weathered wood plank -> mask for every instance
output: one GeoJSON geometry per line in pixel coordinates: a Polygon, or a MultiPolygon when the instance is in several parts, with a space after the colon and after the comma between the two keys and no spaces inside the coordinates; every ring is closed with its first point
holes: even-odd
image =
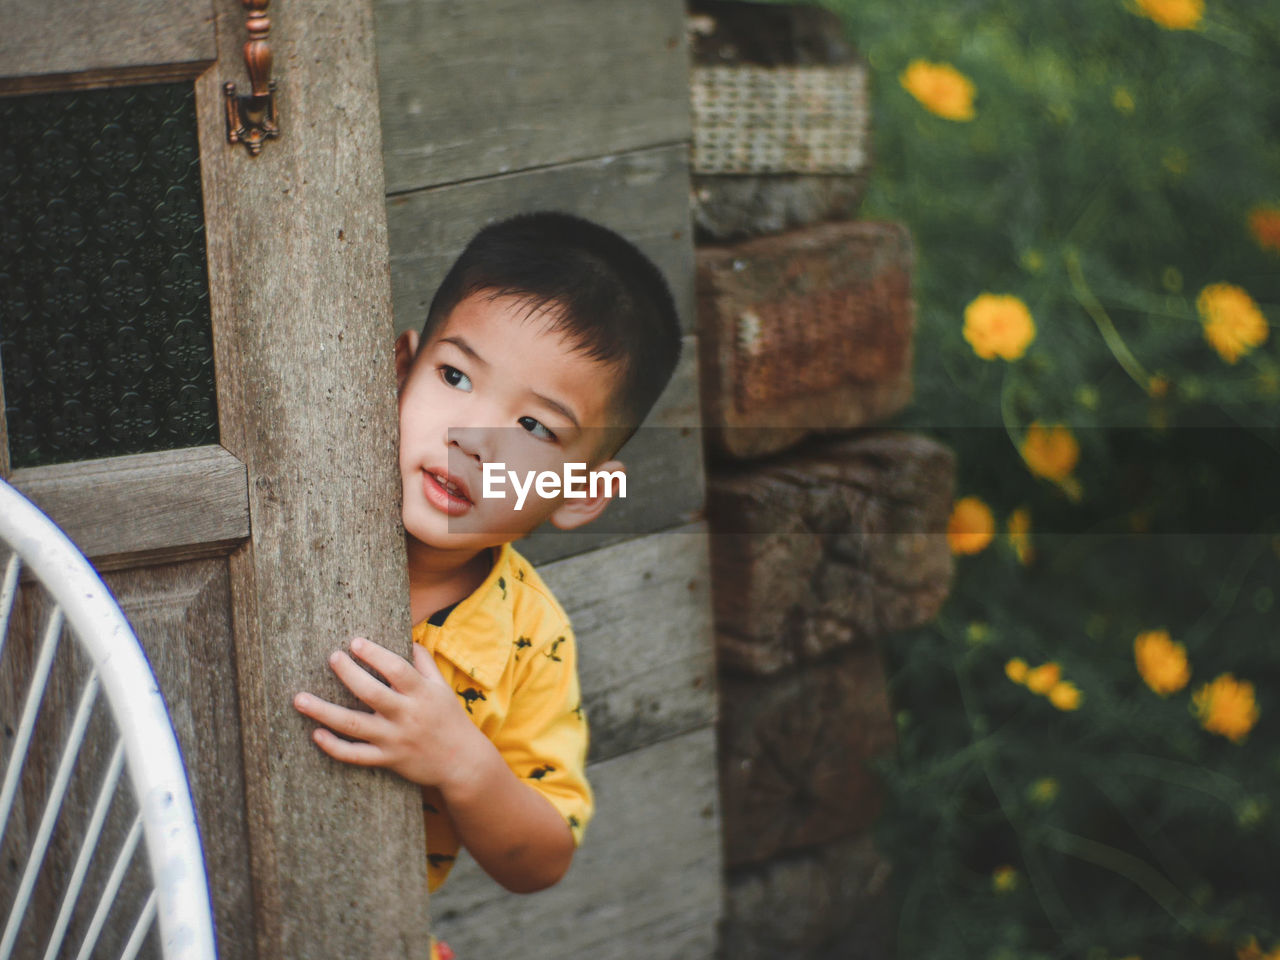
{"type": "Polygon", "coordinates": [[[683,340],[682,356],[671,381],[643,426],[617,454],[626,466],[628,478],[627,498],[616,498],[599,518],[580,530],[562,531],[545,524],[519,544],[520,551],[537,564],[593,550],[637,536],[687,523],[701,516],[705,501],[705,479],[702,452],[697,375],[697,339],[688,335],[683,340]]]}
{"type": "Polygon", "coordinates": [[[707,531],[704,524],[695,523],[539,567],[540,572],[570,616],[578,642],[580,679],[591,733],[590,759],[595,762],[666,739],[713,722],[716,713],[707,531]]]}
{"type": "Polygon", "coordinates": [[[244,464],[219,445],[14,470],[11,483],[57,523],[87,556],[94,558],[189,548],[229,549],[229,545],[249,536],[248,490],[244,464]]]}
{"type": "MultiPolygon", "coordinates": [[[[309,740],[310,725],[290,704],[298,689],[345,700],[326,658],[341,639],[362,634],[408,652],[410,625],[395,455],[397,426],[383,176],[371,0],[314,0],[287,8],[272,27],[275,61],[283,71],[282,133],[255,158],[226,144],[222,111],[200,110],[201,161],[221,442],[247,464],[253,541],[232,553],[230,566],[258,954],[262,958],[420,957],[427,934],[425,860],[420,792],[386,772],[355,769],[327,758],[309,740]]],[[[197,99],[207,107],[220,99],[222,80],[242,73],[243,8],[236,0],[216,0],[219,63],[197,80],[197,99]]]]}
{"type": "MultiPolygon", "coordinates": [[[[65,75],[63,86],[75,86],[74,74],[127,70],[145,76],[148,68],[161,66],[164,80],[178,76],[193,77],[212,62],[216,54],[211,0],[53,0],[35,8],[18,0],[0,0],[0,78],[33,78],[40,75],[65,75]]],[[[23,92],[33,92],[30,82],[23,92]]]]}
{"type": "Polygon", "coordinates": [[[556,887],[530,898],[508,894],[487,877],[469,857],[463,857],[433,901],[436,931],[461,957],[522,957],[532,960],[590,957],[594,960],[693,960],[715,956],[716,926],[721,910],[721,861],[714,729],[707,727],[589,767],[598,809],[569,873],[556,887]]]}
{"type": "Polygon", "coordinates": [[[688,66],[684,34],[684,6],[679,0],[545,0],[532,4],[522,0],[376,0],[377,36],[387,188],[392,193],[689,139],[688,66]]]}
{"type": "Polygon", "coordinates": [[[470,238],[486,224],[524,211],[561,210],[590,218],[624,235],[646,253],[662,270],[674,294],[684,330],[694,329],[693,270],[688,189],[689,179],[687,147],[682,145],[642,150],[575,163],[414,192],[387,200],[396,331],[420,328],[439,283],[470,238]]]}
{"type": "Polygon", "coordinates": [[[251,886],[232,628],[229,601],[230,586],[225,557],[159,567],[115,572],[104,577],[143,646],[166,702],[183,757],[200,828],[221,956],[229,959],[253,956],[253,899],[251,886]]]}

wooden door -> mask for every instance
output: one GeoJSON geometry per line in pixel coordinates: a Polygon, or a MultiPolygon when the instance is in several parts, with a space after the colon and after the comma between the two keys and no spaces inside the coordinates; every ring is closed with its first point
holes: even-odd
{"type": "MultiPolygon", "coordinates": [[[[310,0],[271,12],[282,135],[255,157],[227,141],[222,86],[230,80],[245,88],[245,12],[236,0],[56,0],[38,7],[0,0],[0,339],[5,399],[0,405],[0,471],[51,515],[96,563],[141,637],[166,696],[188,767],[205,848],[222,958],[421,957],[427,929],[422,823],[418,791],[393,777],[334,764],[315,749],[289,698],[304,687],[338,698],[326,654],[355,633],[408,647],[408,606],[398,514],[390,293],[371,10],[364,0],[310,0]]],[[[16,699],[7,685],[30,652],[12,644],[0,669],[0,712],[7,718],[16,699]]],[[[35,756],[23,776],[23,799],[36,815],[48,773],[35,756]]],[[[72,793],[63,819],[87,818],[88,796],[72,793]]]]}

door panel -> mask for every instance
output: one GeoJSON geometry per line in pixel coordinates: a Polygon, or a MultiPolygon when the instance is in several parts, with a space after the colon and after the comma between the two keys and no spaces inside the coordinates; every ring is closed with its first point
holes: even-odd
{"type": "MultiPolygon", "coordinates": [[[[271,30],[283,103],[281,136],[255,157],[226,141],[223,84],[245,84],[245,8],[237,0],[52,0],[37,10],[0,0],[0,96],[102,96],[121,106],[79,146],[30,130],[62,179],[41,210],[6,208],[17,162],[9,128],[0,147],[0,341],[6,390],[52,381],[47,420],[2,416],[0,467],[88,552],[137,629],[172,713],[191,781],[210,874],[220,957],[246,960],[256,957],[419,956],[426,939],[426,884],[420,796],[408,784],[335,763],[317,752],[289,698],[303,687],[340,699],[324,659],[330,649],[356,632],[408,649],[408,603],[396,500],[394,371],[371,13],[367,0],[314,0],[287,9],[271,30]],[[173,153],[165,117],[139,118],[158,82],[182,80],[199,161],[173,153]],[[139,200],[129,184],[150,167],[186,164],[199,188],[139,200]],[[91,426],[116,445],[29,454],[91,426]],[[201,247],[171,214],[194,201],[203,219],[201,247]],[[18,264],[17,247],[43,243],[53,257],[41,267],[18,264]],[[121,244],[141,233],[160,238],[159,246],[132,257],[121,244]],[[193,369],[211,369],[213,390],[192,398],[193,369]],[[106,196],[87,200],[87,181],[106,167],[106,196]],[[193,304],[204,298],[206,333],[192,336],[193,304]],[[73,315],[102,337],[92,342],[64,326],[73,315]],[[93,226],[106,240],[86,259],[83,232],[93,226]],[[160,324],[158,339],[137,339],[145,320],[160,324]],[[63,394],[88,387],[68,414],[63,394]],[[15,348],[21,336],[40,340],[34,353],[15,348]]],[[[0,715],[37,638],[40,619],[32,613],[0,661],[0,715]]],[[[41,753],[23,779],[25,825],[43,796],[54,759],[41,753]]],[[[94,799],[84,790],[68,797],[69,823],[83,823],[94,799]]],[[[76,684],[62,680],[58,706],[66,706],[76,684]]]]}

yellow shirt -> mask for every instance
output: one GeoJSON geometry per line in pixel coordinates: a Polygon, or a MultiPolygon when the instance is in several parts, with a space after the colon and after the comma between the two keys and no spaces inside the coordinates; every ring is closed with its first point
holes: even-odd
{"type": "MultiPolygon", "coordinates": [[[[550,801],[566,820],[576,845],[580,843],[595,806],[585,772],[589,730],[581,704],[575,643],[566,614],[531,565],[509,544],[504,544],[486,580],[450,612],[441,627],[423,621],[413,628],[413,640],[430,650],[446,682],[454,689],[475,724],[495,744],[513,772],[550,801]]],[[[460,844],[437,789],[423,788],[429,891],[436,891],[450,871],[460,844]]]]}

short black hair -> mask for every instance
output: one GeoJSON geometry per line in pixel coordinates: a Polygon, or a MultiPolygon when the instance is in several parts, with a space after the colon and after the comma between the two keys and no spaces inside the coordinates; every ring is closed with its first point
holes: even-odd
{"type": "Polygon", "coordinates": [[[678,314],[669,288],[658,267],[634,245],[610,229],[568,213],[546,211],[518,215],[483,227],[463,250],[440,285],[432,301],[420,339],[424,345],[461,301],[476,293],[520,297],[532,312],[547,310],[554,330],[567,334],[584,356],[620,367],[621,380],[612,400],[615,412],[623,417],[623,425],[635,429],[643,420],[666,385],[680,356],[681,340],[678,314]]]}

